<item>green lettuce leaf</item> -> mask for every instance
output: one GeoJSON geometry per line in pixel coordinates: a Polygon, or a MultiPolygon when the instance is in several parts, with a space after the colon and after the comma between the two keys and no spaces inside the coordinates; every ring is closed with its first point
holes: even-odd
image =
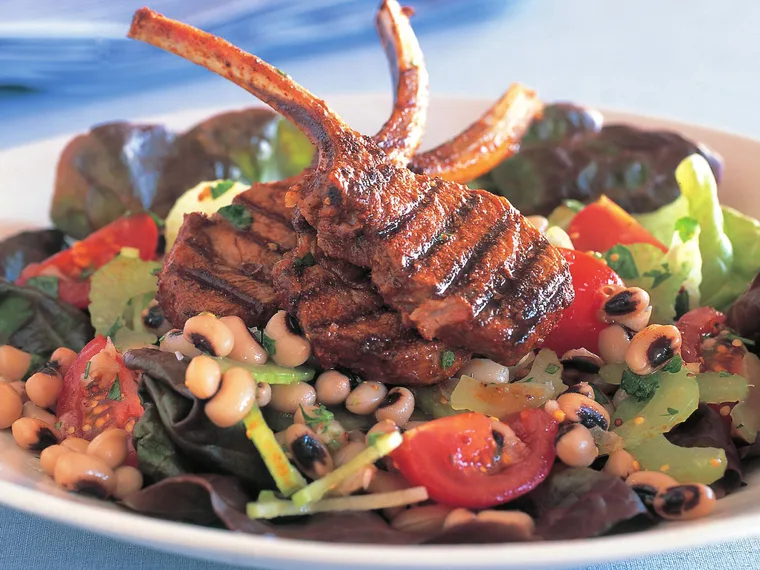
{"type": "Polygon", "coordinates": [[[668,243],[671,238],[673,230],[673,220],[677,220],[690,215],[689,208],[689,203],[684,196],[680,196],[670,203],[665,205],[653,212],[647,213],[632,214],[637,220],[642,225],[656,238],[663,243],[668,243]]]}

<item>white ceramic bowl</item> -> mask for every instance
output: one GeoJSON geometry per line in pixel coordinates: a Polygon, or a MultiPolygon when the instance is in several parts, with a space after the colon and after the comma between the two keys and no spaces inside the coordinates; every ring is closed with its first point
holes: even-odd
{"type": "MultiPolygon", "coordinates": [[[[48,518],[126,540],[177,553],[254,567],[330,569],[421,568],[560,568],[611,561],[715,543],[760,534],[760,471],[748,473],[748,486],[719,502],[716,512],[708,518],[686,523],[661,525],[642,533],[577,541],[498,545],[458,546],[358,546],[286,540],[240,534],[153,519],[128,513],[111,504],[63,493],[41,471],[37,459],[17,447],[8,431],[0,433],[0,503],[48,518]]],[[[56,161],[69,136],[32,144],[0,153],[0,213],[3,233],[46,224],[56,161]]],[[[725,176],[720,191],[722,202],[755,216],[760,216],[760,203],[754,191],[760,177],[760,142],[702,127],[605,111],[606,122],[623,121],[642,126],[670,128],[709,145],[725,157],[725,176]]],[[[491,102],[483,100],[440,98],[432,100],[426,142],[428,146],[452,136],[476,118],[491,102]]],[[[328,97],[330,104],[358,131],[370,133],[380,127],[390,108],[390,99],[383,96],[328,97]]],[[[223,109],[202,109],[161,117],[133,117],[140,120],[160,120],[175,128],[185,128],[223,109]]]]}

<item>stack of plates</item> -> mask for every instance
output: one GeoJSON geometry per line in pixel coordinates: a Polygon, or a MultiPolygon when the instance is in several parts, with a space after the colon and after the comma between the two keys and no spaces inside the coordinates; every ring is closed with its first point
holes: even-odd
{"type": "MultiPolygon", "coordinates": [[[[105,92],[145,86],[199,76],[203,71],[182,64],[178,59],[153,48],[124,38],[133,13],[145,3],[154,10],[212,32],[266,59],[278,59],[318,53],[374,40],[374,13],[379,3],[375,0],[186,0],[142,0],[137,3],[130,0],[25,0],[21,2],[0,2],[0,89],[39,90],[73,93],[105,92]]],[[[503,0],[408,0],[405,4],[415,8],[414,26],[418,32],[488,18],[509,4],[503,0]]]]}

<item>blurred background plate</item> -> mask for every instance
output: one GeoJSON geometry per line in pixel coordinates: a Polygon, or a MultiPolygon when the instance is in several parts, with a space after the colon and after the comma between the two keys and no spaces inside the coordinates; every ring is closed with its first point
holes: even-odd
{"type": "MultiPolygon", "coordinates": [[[[66,0],[24,0],[20,2],[0,2],[0,88],[9,91],[50,91],[71,94],[114,93],[203,77],[207,72],[195,67],[184,65],[180,59],[146,45],[129,41],[125,36],[134,11],[146,4],[153,9],[221,36],[242,48],[255,53],[266,60],[309,56],[369,42],[377,42],[373,24],[379,0],[218,0],[211,2],[200,0],[66,0]]],[[[414,27],[418,33],[490,18],[506,9],[510,0],[409,0],[406,4],[415,9],[414,27]]]]}

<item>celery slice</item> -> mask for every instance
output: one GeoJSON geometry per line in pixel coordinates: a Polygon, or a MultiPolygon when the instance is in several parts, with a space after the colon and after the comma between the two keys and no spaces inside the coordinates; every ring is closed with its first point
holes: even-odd
{"type": "Polygon", "coordinates": [[[672,443],[663,435],[657,435],[644,441],[640,445],[628,449],[645,470],[661,471],[673,477],[681,483],[696,483],[711,484],[724,476],[727,466],[727,458],[724,450],[710,447],[681,447],[672,443]]]}
{"type": "Polygon", "coordinates": [[[280,492],[286,497],[307,486],[306,481],[290,462],[276,439],[273,432],[266,423],[259,407],[255,405],[243,421],[246,429],[246,435],[253,443],[261,455],[280,492]]]}
{"type": "Polygon", "coordinates": [[[714,372],[707,372],[696,375],[699,386],[700,396],[700,401],[711,404],[718,404],[743,401],[747,398],[749,387],[746,379],[739,375],[714,372]]]}
{"type": "Polygon", "coordinates": [[[220,357],[216,359],[223,373],[231,368],[236,367],[242,368],[250,372],[256,382],[264,382],[270,384],[292,384],[313,380],[316,370],[301,366],[294,368],[287,368],[271,363],[267,363],[260,365],[254,365],[238,362],[225,357],[220,357]]]}
{"type": "Polygon", "coordinates": [[[259,500],[248,504],[246,509],[248,517],[252,519],[269,519],[286,516],[304,515],[332,511],[368,511],[403,506],[421,502],[428,499],[428,493],[426,487],[415,487],[392,492],[323,499],[319,501],[302,505],[298,505],[292,501],[275,498],[273,494],[264,492],[259,496],[259,500]]]}
{"type": "Polygon", "coordinates": [[[598,374],[606,383],[614,385],[620,385],[623,373],[627,368],[624,363],[612,363],[610,364],[606,364],[601,367],[598,374]]]}
{"type": "Polygon", "coordinates": [[[295,505],[300,506],[319,501],[331,490],[337,487],[340,483],[363,467],[374,463],[401,445],[403,437],[398,431],[380,436],[372,445],[365,449],[345,464],[310,484],[293,495],[292,500],[295,505]]]}
{"type": "Polygon", "coordinates": [[[749,443],[754,443],[760,430],[760,359],[752,353],[746,353],[743,359],[742,366],[742,376],[748,380],[749,388],[747,397],[738,403],[731,412],[732,422],[734,427],[742,438],[749,443]]]}
{"type": "MultiPolygon", "coordinates": [[[[660,385],[654,394],[638,412],[634,417],[623,421],[622,425],[614,428],[614,432],[625,440],[626,449],[638,446],[643,441],[656,435],[666,433],[676,425],[686,420],[697,408],[699,400],[699,387],[696,379],[684,366],[678,373],[660,373],[660,385]]],[[[630,398],[621,403],[621,409],[630,398]]],[[[622,417],[616,414],[616,418],[622,417]]]]}

